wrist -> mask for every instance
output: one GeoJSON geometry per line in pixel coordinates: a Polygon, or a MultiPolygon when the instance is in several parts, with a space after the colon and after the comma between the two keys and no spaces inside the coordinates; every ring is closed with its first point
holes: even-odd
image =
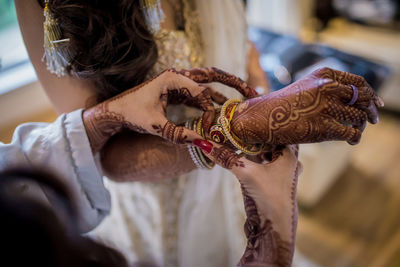
{"type": "Polygon", "coordinates": [[[219,144],[226,145],[231,147],[248,155],[258,155],[263,149],[263,144],[252,144],[246,143],[243,139],[239,137],[231,126],[231,122],[235,114],[237,109],[243,101],[236,99],[233,99],[226,101],[219,112],[219,114],[216,118],[213,125],[210,129],[209,135],[210,139],[219,144]]]}
{"type": "Polygon", "coordinates": [[[83,111],[82,117],[83,121],[89,141],[91,145],[92,150],[94,153],[98,152],[111,137],[122,130],[126,125],[127,123],[122,115],[108,110],[108,106],[107,103],[101,103],[93,107],[83,111]]]}

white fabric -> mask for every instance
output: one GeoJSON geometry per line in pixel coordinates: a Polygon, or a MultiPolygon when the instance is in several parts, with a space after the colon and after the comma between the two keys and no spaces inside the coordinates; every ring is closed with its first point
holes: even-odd
{"type": "MultiPolygon", "coordinates": [[[[78,110],[67,114],[62,114],[54,123],[28,123],[18,126],[13,135],[12,143],[8,144],[0,143],[0,170],[17,167],[34,168],[42,168],[54,174],[68,184],[75,190],[75,196],[79,204],[80,214],[79,227],[82,232],[86,232],[97,226],[110,211],[110,197],[108,192],[103,185],[102,176],[96,166],[82,120],[82,110],[78,110]]],[[[48,194],[49,202],[52,203],[51,194],[48,194]]]]}

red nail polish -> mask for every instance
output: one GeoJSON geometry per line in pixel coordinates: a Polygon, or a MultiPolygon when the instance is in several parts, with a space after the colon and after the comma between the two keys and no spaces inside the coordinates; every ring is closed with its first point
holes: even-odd
{"type": "Polygon", "coordinates": [[[259,95],[255,88],[251,88],[253,95],[254,96],[258,96],[259,95]]]}
{"type": "Polygon", "coordinates": [[[208,154],[211,153],[213,146],[213,144],[205,140],[200,139],[196,139],[193,141],[193,145],[194,145],[200,148],[206,153],[208,154]]]}

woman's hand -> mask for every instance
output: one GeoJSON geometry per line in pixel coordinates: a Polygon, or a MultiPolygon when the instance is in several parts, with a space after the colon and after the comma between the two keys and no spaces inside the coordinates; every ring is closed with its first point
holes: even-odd
{"type": "Polygon", "coordinates": [[[241,157],[235,153],[228,149],[204,140],[195,140],[194,145],[200,147],[207,156],[212,160],[223,167],[231,170],[238,179],[241,184],[247,218],[245,225],[245,231],[248,241],[245,252],[237,266],[290,266],[294,251],[295,236],[297,225],[297,204],[296,200],[297,184],[297,177],[302,168],[297,159],[298,153],[298,147],[294,145],[287,147],[274,156],[272,162],[265,164],[258,164],[241,157]]]}
{"type": "Polygon", "coordinates": [[[235,88],[247,97],[255,96],[254,91],[250,88],[240,79],[221,70],[214,68],[205,68],[201,69],[179,70],[171,69],[164,72],[152,79],[121,94],[84,111],[83,118],[88,137],[94,152],[99,151],[111,136],[125,128],[140,133],[146,133],[160,136],[174,143],[180,144],[188,143],[197,138],[201,138],[197,133],[181,126],[177,126],[166,119],[166,108],[167,104],[184,104],[198,108],[204,111],[203,117],[204,127],[208,131],[215,117],[215,111],[212,99],[218,103],[222,103],[227,99],[223,96],[213,91],[211,88],[200,85],[199,83],[219,82],[235,88]]]}
{"type": "Polygon", "coordinates": [[[281,144],[294,144],[318,142],[332,140],[344,140],[354,145],[359,142],[367,120],[371,123],[378,123],[377,107],[383,106],[383,103],[364,79],[356,75],[327,68],[323,68],[314,72],[308,76],[280,90],[264,96],[247,100],[237,106],[231,122],[231,129],[234,134],[248,144],[263,143],[276,145],[281,144]]]}

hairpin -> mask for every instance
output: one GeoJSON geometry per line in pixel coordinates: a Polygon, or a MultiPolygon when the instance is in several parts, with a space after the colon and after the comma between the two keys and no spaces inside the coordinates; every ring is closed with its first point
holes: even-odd
{"type": "Polygon", "coordinates": [[[148,28],[153,32],[151,33],[156,33],[159,31],[161,22],[164,20],[165,16],[161,7],[161,3],[160,0],[140,0],[140,5],[143,10],[143,12],[148,28]]]}
{"type": "Polygon", "coordinates": [[[66,67],[69,65],[72,58],[72,53],[66,44],[71,40],[68,38],[62,39],[62,33],[57,21],[54,17],[50,10],[49,5],[49,0],[45,0],[44,17],[45,15],[44,28],[44,54],[42,60],[43,62],[46,61],[47,68],[51,73],[55,74],[59,77],[64,76],[66,72],[66,67]]]}

